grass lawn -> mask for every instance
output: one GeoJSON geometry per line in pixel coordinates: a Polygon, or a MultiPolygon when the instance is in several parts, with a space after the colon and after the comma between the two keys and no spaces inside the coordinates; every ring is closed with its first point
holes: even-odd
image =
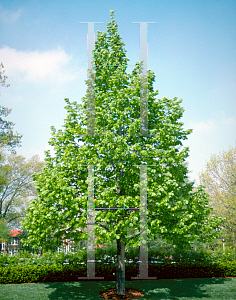
{"type": "MultiPolygon", "coordinates": [[[[188,279],[172,279],[150,280],[140,280],[126,281],[126,287],[131,287],[136,288],[144,292],[145,296],[139,299],[145,300],[158,299],[172,299],[191,300],[218,299],[220,300],[225,299],[236,300],[236,278],[190,278],[188,279]]],[[[74,299],[97,300],[102,300],[99,296],[100,291],[111,287],[115,287],[115,281],[81,281],[79,282],[67,282],[45,283],[19,284],[12,284],[0,285],[0,300],[31,300],[36,299],[42,300],[55,299],[74,299]]]]}

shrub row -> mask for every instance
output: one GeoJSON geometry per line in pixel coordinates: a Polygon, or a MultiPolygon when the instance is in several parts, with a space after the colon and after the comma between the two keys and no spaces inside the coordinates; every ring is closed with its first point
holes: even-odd
{"type": "Polygon", "coordinates": [[[63,265],[63,263],[76,263],[86,261],[86,252],[82,251],[74,253],[66,253],[62,252],[58,254],[59,253],[54,253],[49,251],[43,254],[44,255],[37,254],[33,254],[26,251],[21,251],[16,255],[12,256],[8,254],[1,253],[0,256],[0,266],[4,267],[5,266],[26,265],[46,265],[59,264],[63,265]]]}
{"type": "MultiPolygon", "coordinates": [[[[43,253],[43,255],[38,254],[34,254],[27,251],[20,251],[17,255],[11,256],[8,254],[0,253],[0,266],[28,265],[45,265],[60,264],[69,263],[69,264],[85,262],[87,261],[87,249],[83,248],[74,253],[73,252],[65,253],[63,252],[59,253],[50,251],[43,253]]],[[[236,261],[236,255],[231,251],[226,251],[222,253],[213,253],[203,249],[200,251],[178,251],[176,250],[173,254],[171,251],[167,252],[163,252],[153,251],[156,249],[149,249],[148,254],[149,258],[158,256],[158,261],[163,261],[186,262],[217,262],[236,261]],[[172,259],[170,260],[170,256],[172,259]]],[[[95,254],[96,260],[101,260],[104,262],[108,262],[113,256],[116,260],[117,249],[111,247],[107,249],[99,248],[95,249],[95,254]]],[[[139,248],[135,249],[130,248],[126,250],[125,255],[127,260],[132,259],[130,260],[138,261],[139,257],[139,248]]]]}
{"type": "MultiPolygon", "coordinates": [[[[87,277],[87,265],[64,265],[58,264],[56,265],[36,265],[34,266],[30,265],[26,266],[22,265],[5,267],[0,267],[0,284],[11,284],[45,282],[58,282],[79,281],[78,277],[87,277]]],[[[236,262],[227,262],[215,263],[213,264],[205,262],[206,263],[190,263],[170,264],[150,265],[148,269],[149,277],[157,277],[157,279],[166,279],[189,278],[200,278],[223,277],[236,277],[236,262]]],[[[97,277],[104,277],[104,280],[114,280],[117,278],[113,275],[116,271],[116,264],[109,265],[105,265],[101,263],[96,263],[95,268],[95,273],[97,277]]],[[[126,265],[126,280],[128,280],[139,275],[139,265],[135,264],[126,265]]]]}
{"type": "Polygon", "coordinates": [[[188,278],[201,278],[224,277],[236,277],[236,262],[221,262],[217,263],[203,262],[189,263],[191,262],[185,262],[177,264],[169,264],[156,266],[150,265],[149,270],[149,277],[155,276],[159,279],[167,279],[188,278]]]}
{"type": "Polygon", "coordinates": [[[0,284],[34,283],[45,282],[57,282],[78,281],[78,276],[86,276],[87,268],[83,266],[79,267],[71,265],[69,266],[58,265],[37,265],[33,266],[31,265],[27,266],[21,265],[23,266],[19,266],[0,267],[0,284]]]}

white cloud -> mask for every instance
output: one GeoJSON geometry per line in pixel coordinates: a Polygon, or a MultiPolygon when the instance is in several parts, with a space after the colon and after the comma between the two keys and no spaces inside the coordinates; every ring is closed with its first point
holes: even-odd
{"type": "Polygon", "coordinates": [[[18,155],[21,155],[29,159],[34,155],[39,155],[41,161],[44,160],[45,156],[44,150],[45,151],[50,150],[50,154],[53,158],[55,155],[54,148],[47,143],[46,143],[44,147],[40,150],[38,149],[37,151],[36,148],[34,146],[29,148],[26,150],[24,150],[21,148],[18,149],[17,152],[18,155]]]}
{"type": "Polygon", "coordinates": [[[19,19],[22,14],[23,10],[22,9],[18,9],[18,11],[14,11],[16,12],[10,10],[6,10],[6,9],[0,7],[0,21],[6,23],[10,23],[15,22],[19,19]]]}
{"type": "Polygon", "coordinates": [[[18,51],[9,47],[5,46],[0,49],[0,56],[6,70],[8,76],[15,77],[19,80],[19,79],[34,82],[51,79],[55,83],[60,83],[71,80],[77,78],[79,72],[77,70],[73,71],[70,69],[68,69],[68,65],[72,58],[63,50],[59,48],[56,50],[49,50],[44,52],[32,51],[18,51]]]}
{"type": "Polygon", "coordinates": [[[193,128],[193,133],[206,133],[208,134],[212,132],[216,127],[216,121],[214,120],[210,120],[206,121],[201,121],[198,123],[192,123],[190,126],[190,128],[193,128]]]}
{"type": "Polygon", "coordinates": [[[227,125],[231,125],[234,126],[232,125],[236,126],[236,120],[234,118],[230,117],[226,119],[224,119],[223,118],[222,123],[227,125]]]}
{"type": "Polygon", "coordinates": [[[192,123],[191,121],[189,128],[193,128],[193,132],[194,136],[196,134],[203,136],[202,135],[206,136],[206,135],[210,136],[215,133],[223,130],[227,130],[233,126],[236,126],[236,119],[235,119],[231,117],[227,117],[229,118],[220,119],[216,120],[216,119],[207,120],[205,121],[203,120],[197,123],[192,123]]]}
{"type": "Polygon", "coordinates": [[[229,118],[214,119],[203,121],[196,123],[192,123],[186,128],[193,128],[193,132],[183,144],[185,146],[190,146],[190,157],[188,158],[189,166],[189,170],[194,170],[190,177],[198,182],[198,174],[202,172],[205,168],[205,163],[210,160],[211,155],[219,153],[223,151],[227,151],[229,147],[234,145],[236,134],[236,119],[231,117],[227,117],[229,118]]]}
{"type": "Polygon", "coordinates": [[[55,153],[53,147],[51,146],[47,143],[46,142],[44,149],[42,150],[37,151],[36,153],[34,152],[32,152],[39,155],[41,160],[44,160],[45,156],[46,158],[44,151],[46,151],[50,150],[50,154],[53,158],[55,155],[55,153]]]}

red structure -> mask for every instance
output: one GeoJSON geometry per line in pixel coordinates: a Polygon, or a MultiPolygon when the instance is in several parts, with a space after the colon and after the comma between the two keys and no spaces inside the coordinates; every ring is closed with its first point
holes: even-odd
{"type": "Polygon", "coordinates": [[[18,253],[21,247],[20,240],[18,237],[18,235],[23,231],[21,230],[10,230],[11,236],[12,236],[11,240],[7,243],[6,241],[4,242],[2,242],[1,248],[1,252],[7,253],[11,255],[18,253]]]}

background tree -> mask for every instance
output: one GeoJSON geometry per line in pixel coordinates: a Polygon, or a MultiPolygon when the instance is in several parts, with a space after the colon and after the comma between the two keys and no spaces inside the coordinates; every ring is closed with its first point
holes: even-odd
{"type": "MultiPolygon", "coordinates": [[[[208,196],[200,186],[194,193],[193,183],[188,180],[188,170],[184,164],[188,154],[188,148],[182,147],[182,140],[186,139],[191,130],[183,131],[183,123],[177,121],[182,117],[184,110],[180,105],[182,99],[154,99],[159,91],[153,89],[154,73],[148,69],[147,87],[148,111],[148,136],[141,136],[139,123],[140,75],[141,64],[138,62],[131,75],[126,73],[128,59],[125,55],[124,44],[118,32],[118,26],[114,18],[114,11],[111,11],[111,21],[107,25],[107,32],[98,32],[94,50],[95,67],[95,109],[96,123],[94,136],[87,135],[86,127],[90,121],[87,116],[91,92],[92,81],[85,81],[88,85],[87,95],[82,98],[82,104],[71,103],[66,98],[67,117],[61,131],[52,127],[52,137],[49,144],[54,147],[55,154],[53,158],[47,150],[43,172],[34,176],[38,195],[38,199],[32,200],[27,210],[27,215],[23,222],[24,228],[28,230],[28,242],[37,247],[49,245],[60,246],[63,234],[69,239],[73,238],[75,242],[88,237],[86,232],[78,231],[78,227],[85,228],[87,220],[87,187],[88,165],[95,165],[95,207],[140,207],[140,164],[152,165],[147,167],[148,179],[148,234],[153,239],[159,234],[176,245],[186,247],[195,239],[207,240],[211,238],[213,227],[221,222],[209,218],[208,196]]],[[[95,235],[99,244],[109,243],[115,240],[117,245],[117,270],[116,287],[118,294],[125,294],[125,270],[124,257],[125,247],[138,247],[140,232],[139,210],[101,210],[96,212],[95,235]]]]}
{"type": "Polygon", "coordinates": [[[10,227],[15,229],[21,227],[20,222],[23,218],[25,214],[25,211],[30,199],[33,197],[37,197],[37,193],[35,188],[33,184],[32,175],[33,174],[41,171],[44,164],[44,162],[41,162],[38,155],[33,156],[32,158],[27,161],[23,156],[17,155],[12,153],[8,155],[5,152],[4,157],[4,165],[3,165],[5,173],[4,175],[5,181],[1,186],[0,195],[0,220],[3,219],[10,227]]]}
{"type": "Polygon", "coordinates": [[[209,162],[206,165],[206,170],[199,175],[200,183],[206,187],[206,190],[210,196],[210,204],[213,208],[212,213],[219,216],[226,218],[222,224],[224,231],[225,232],[219,231],[219,236],[226,238],[221,234],[227,234],[227,239],[226,237],[227,242],[232,242],[235,248],[236,221],[236,147],[230,147],[228,151],[224,151],[216,155],[212,155],[209,162]]]}
{"type": "Polygon", "coordinates": [[[1,250],[2,242],[7,241],[9,241],[7,240],[11,237],[10,230],[10,229],[6,221],[2,218],[1,220],[0,218],[0,252],[1,250]]]}
{"type": "MultiPolygon", "coordinates": [[[[4,120],[3,117],[7,117],[10,113],[11,111],[12,110],[7,108],[0,105],[0,152],[3,148],[7,148],[12,150],[15,146],[19,146],[20,142],[20,140],[22,136],[17,133],[13,135],[13,128],[14,124],[12,122],[4,120]]],[[[8,77],[2,74],[6,73],[5,72],[3,64],[1,62],[0,67],[0,85],[5,87],[9,87],[10,85],[11,84],[6,84],[6,80],[8,77]]]]}
{"type": "Polygon", "coordinates": [[[4,165],[4,155],[2,151],[0,151],[0,191],[2,191],[3,187],[3,185],[7,183],[6,172],[7,174],[7,166],[4,165]]]}
{"type": "Polygon", "coordinates": [[[8,77],[4,75],[5,72],[4,67],[2,61],[0,64],[0,85],[2,86],[9,87],[10,85],[11,84],[6,84],[6,80],[8,77]]]}
{"type": "MultiPolygon", "coordinates": [[[[4,119],[6,117],[10,114],[11,110],[7,108],[0,105],[0,194],[3,190],[8,181],[7,174],[9,170],[9,166],[4,164],[5,159],[4,158],[4,150],[9,150],[13,153],[15,147],[20,145],[21,135],[17,133],[14,134],[13,131],[14,124],[11,122],[4,119]]],[[[10,237],[8,221],[1,214],[0,221],[0,242],[6,240],[10,237]]],[[[11,84],[6,84],[6,80],[8,77],[4,75],[5,71],[2,62],[0,65],[0,85],[8,88],[11,84]]],[[[0,252],[1,250],[1,243],[0,245],[0,252]]]]}
{"type": "Polygon", "coordinates": [[[7,107],[0,106],[0,150],[8,149],[9,150],[13,151],[13,150],[15,147],[20,145],[20,141],[22,136],[18,133],[13,133],[13,129],[14,125],[13,122],[2,119],[10,114],[11,110],[12,109],[5,108],[7,107]]]}

